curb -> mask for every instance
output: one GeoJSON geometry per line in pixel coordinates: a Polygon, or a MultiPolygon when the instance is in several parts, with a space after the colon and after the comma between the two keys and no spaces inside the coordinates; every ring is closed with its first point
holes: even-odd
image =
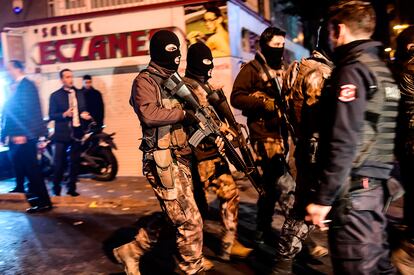
{"type": "MultiPolygon", "coordinates": [[[[83,206],[91,208],[104,208],[125,207],[134,208],[143,206],[148,205],[148,201],[137,200],[128,198],[97,198],[80,196],[76,197],[66,196],[52,196],[51,199],[53,205],[58,206],[83,206]]],[[[0,195],[0,203],[27,203],[25,195],[21,193],[4,193],[0,195]]]]}

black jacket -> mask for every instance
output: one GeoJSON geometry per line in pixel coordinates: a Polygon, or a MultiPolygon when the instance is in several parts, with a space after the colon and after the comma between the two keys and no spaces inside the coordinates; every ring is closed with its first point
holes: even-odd
{"type": "Polygon", "coordinates": [[[359,153],[357,149],[359,144],[361,144],[361,133],[363,129],[366,108],[370,92],[366,80],[372,77],[366,65],[360,63],[356,58],[362,53],[368,53],[380,59],[379,55],[381,43],[370,40],[359,40],[339,47],[335,50],[334,57],[335,68],[332,73],[330,81],[320,100],[323,117],[320,118],[321,127],[320,138],[320,162],[322,170],[320,180],[320,185],[315,200],[316,204],[327,205],[332,205],[339,193],[341,189],[346,183],[353,167],[353,163],[359,153]]]}
{"type": "Polygon", "coordinates": [[[260,64],[265,64],[265,60],[257,53],[255,59],[243,66],[236,78],[233,87],[230,100],[232,106],[237,109],[242,110],[243,115],[247,117],[247,122],[249,129],[251,138],[255,140],[264,139],[268,137],[275,138],[280,138],[280,123],[277,118],[276,112],[266,112],[265,109],[264,98],[252,95],[259,91],[266,95],[266,98],[275,99],[275,95],[270,82],[268,81],[260,64]]]}
{"type": "MultiPolygon", "coordinates": [[[[62,88],[52,93],[50,97],[49,106],[49,119],[55,121],[55,130],[54,134],[52,138],[54,141],[67,142],[72,141],[72,118],[67,117],[63,118],[63,113],[69,109],[69,103],[68,92],[63,89],[63,86],[62,88]]],[[[84,99],[80,91],[76,90],[76,95],[78,103],[79,115],[84,111],[86,111],[84,99]]]]}
{"type": "Polygon", "coordinates": [[[86,111],[89,112],[99,127],[103,126],[104,116],[104,105],[101,93],[97,90],[92,87],[90,90],[84,88],[81,90],[81,94],[82,94],[85,100],[86,111]]]}
{"type": "Polygon", "coordinates": [[[25,136],[29,139],[34,139],[47,134],[47,128],[42,116],[41,107],[37,88],[34,83],[26,78],[23,78],[17,86],[16,91],[6,103],[4,107],[3,116],[2,140],[7,136],[25,136]]]}

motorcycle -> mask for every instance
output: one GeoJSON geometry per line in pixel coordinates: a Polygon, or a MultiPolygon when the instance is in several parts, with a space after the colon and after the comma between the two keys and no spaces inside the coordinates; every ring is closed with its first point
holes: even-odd
{"type": "MultiPolygon", "coordinates": [[[[118,163],[116,158],[112,151],[113,149],[117,149],[116,145],[113,140],[115,133],[109,134],[102,131],[92,123],[80,141],[82,150],[80,163],[79,174],[92,174],[94,179],[100,181],[111,181],[115,179],[118,171],[118,163]]],[[[44,178],[50,178],[53,174],[53,148],[51,140],[41,140],[38,145],[38,158],[44,178]]]]}

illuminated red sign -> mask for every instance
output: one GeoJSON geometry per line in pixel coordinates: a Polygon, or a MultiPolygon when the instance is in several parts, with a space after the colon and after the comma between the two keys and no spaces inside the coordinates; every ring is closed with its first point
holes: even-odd
{"type": "MultiPolygon", "coordinates": [[[[149,54],[148,43],[154,33],[160,29],[153,29],[151,30],[144,30],[115,34],[98,35],[91,37],[85,37],[59,40],[42,42],[38,43],[40,54],[40,60],[39,65],[43,65],[61,63],[79,62],[84,61],[101,60],[120,57],[144,56],[149,54]],[[63,49],[69,47],[74,49],[69,55],[63,49]]],[[[171,30],[174,28],[167,28],[171,30]]]]}

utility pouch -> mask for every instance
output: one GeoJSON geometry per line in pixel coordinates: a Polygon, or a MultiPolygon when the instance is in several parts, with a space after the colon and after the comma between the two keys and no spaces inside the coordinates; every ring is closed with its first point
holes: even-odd
{"type": "Polygon", "coordinates": [[[171,137],[171,143],[173,147],[185,147],[187,144],[187,139],[188,137],[186,133],[181,125],[176,125],[174,126],[173,127],[171,137]]]}
{"type": "Polygon", "coordinates": [[[157,145],[158,149],[164,150],[170,148],[171,138],[171,126],[169,125],[165,126],[163,126],[158,128],[157,131],[157,145]]]}
{"type": "Polygon", "coordinates": [[[156,164],[156,170],[161,182],[161,183],[165,188],[170,189],[174,188],[174,184],[173,171],[172,163],[173,159],[172,158],[171,151],[168,147],[168,149],[158,150],[153,152],[153,157],[156,164]]]}

